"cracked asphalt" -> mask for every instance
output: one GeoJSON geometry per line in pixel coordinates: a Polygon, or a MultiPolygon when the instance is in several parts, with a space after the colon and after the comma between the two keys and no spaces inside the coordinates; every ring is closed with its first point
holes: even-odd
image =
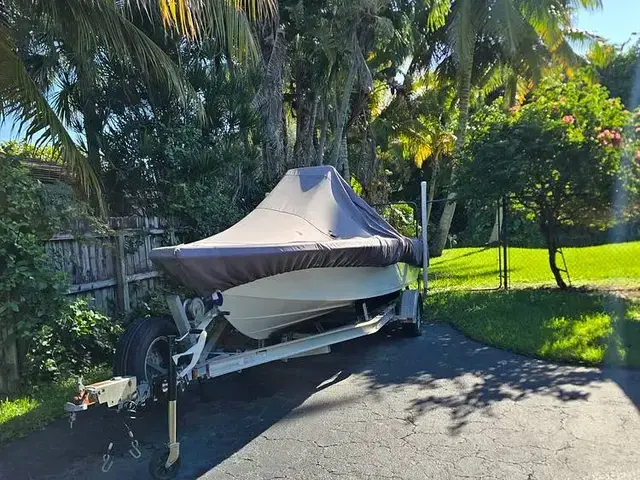
{"type": "MultiPolygon", "coordinates": [[[[183,464],[179,478],[226,479],[458,479],[477,478],[518,480],[565,479],[640,479],[640,372],[560,366],[498,350],[471,341],[444,324],[428,324],[421,338],[408,339],[380,334],[336,346],[333,354],[274,363],[221,378],[206,385],[202,399],[194,394],[179,401],[179,432],[183,464]]],[[[131,424],[144,453],[138,461],[129,456],[121,422],[116,416],[95,410],[79,416],[72,432],[63,421],[0,450],[0,479],[45,478],[148,479],[147,462],[154,450],[162,445],[166,435],[165,410],[159,405],[131,424]],[[110,439],[115,440],[116,452],[112,469],[106,474],[100,472],[101,457],[110,439]]]]}

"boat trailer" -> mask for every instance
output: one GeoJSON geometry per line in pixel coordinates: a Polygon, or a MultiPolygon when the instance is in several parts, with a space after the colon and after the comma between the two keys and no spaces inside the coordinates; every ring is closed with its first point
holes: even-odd
{"type": "MultiPolygon", "coordinates": [[[[77,395],[64,405],[72,426],[77,414],[93,405],[104,405],[115,408],[120,412],[133,411],[162,397],[168,397],[168,439],[165,449],[157,452],[150,461],[149,470],[154,480],[175,478],[180,467],[180,445],[177,438],[177,406],[178,390],[184,390],[188,384],[216,377],[278,360],[285,360],[305,356],[329,353],[331,345],[376,333],[389,324],[396,324],[409,336],[421,335],[422,297],[419,290],[402,290],[398,299],[370,313],[365,302],[361,304],[362,314],[356,322],[323,331],[320,323],[316,323],[318,332],[310,334],[292,333],[283,335],[280,342],[270,346],[261,346],[264,342],[260,340],[258,348],[242,351],[227,351],[215,348],[228,323],[224,316],[222,295],[218,293],[207,299],[197,298],[183,301],[177,296],[167,296],[175,330],[160,338],[165,347],[166,359],[158,362],[153,343],[147,347],[144,368],[146,374],[116,376],[108,380],[85,386],[79,381],[77,395]]],[[[158,319],[144,318],[138,320],[137,337],[141,337],[158,319]]],[[[125,423],[131,442],[130,455],[139,459],[140,452],[131,430],[125,423]]],[[[103,459],[102,471],[107,472],[111,467],[112,441],[103,459]]],[[[133,352],[120,352],[119,356],[131,356],[133,352]]],[[[139,342],[129,342],[131,348],[140,346],[139,342]]]]}
{"type": "MultiPolygon", "coordinates": [[[[78,380],[78,392],[72,401],[64,404],[72,428],[78,412],[84,411],[93,405],[105,405],[120,412],[134,412],[148,403],[163,398],[168,399],[168,440],[163,450],[159,450],[151,457],[149,471],[153,479],[173,479],[177,474],[181,465],[180,444],[177,437],[177,406],[178,390],[185,391],[186,385],[275,361],[320,354],[330,353],[332,345],[376,333],[389,324],[396,324],[409,336],[421,336],[422,310],[422,292],[427,292],[428,262],[426,208],[427,197],[426,182],[421,182],[421,234],[423,247],[422,288],[402,290],[398,298],[369,313],[366,301],[360,304],[361,312],[356,321],[325,331],[320,322],[315,323],[317,332],[309,334],[293,332],[283,334],[278,343],[267,345],[262,339],[254,349],[229,351],[219,348],[219,341],[229,324],[225,317],[223,294],[217,292],[207,298],[182,299],[176,295],[167,297],[171,318],[140,318],[128,327],[118,346],[113,378],[85,386],[78,380]]],[[[135,458],[140,458],[141,454],[131,428],[124,422],[131,446],[128,452],[135,458]]],[[[111,456],[114,442],[110,442],[107,451],[103,456],[102,471],[108,473],[113,463],[111,456]]]]}

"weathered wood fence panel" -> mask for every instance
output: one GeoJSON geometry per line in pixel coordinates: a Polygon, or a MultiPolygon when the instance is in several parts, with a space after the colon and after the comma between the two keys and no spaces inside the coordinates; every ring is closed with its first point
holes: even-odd
{"type": "Polygon", "coordinates": [[[112,231],[105,234],[86,234],[82,235],[58,234],[47,242],[46,250],[56,269],[67,274],[72,284],[69,293],[70,297],[90,297],[92,306],[109,315],[128,312],[144,299],[148,293],[156,287],[159,275],[149,258],[150,251],[158,246],[170,245],[175,238],[174,229],[163,226],[158,218],[130,217],[109,218],[109,225],[112,231]]]}

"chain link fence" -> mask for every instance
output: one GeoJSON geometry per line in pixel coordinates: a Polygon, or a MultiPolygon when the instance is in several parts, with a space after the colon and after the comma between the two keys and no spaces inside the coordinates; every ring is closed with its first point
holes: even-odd
{"type": "Polygon", "coordinates": [[[430,291],[453,290],[493,290],[503,287],[505,280],[504,276],[505,256],[500,227],[503,223],[502,210],[496,205],[470,215],[464,205],[458,202],[449,235],[444,238],[439,238],[438,222],[446,205],[452,202],[446,199],[435,199],[426,204],[429,214],[428,231],[430,257],[429,268],[429,287],[430,291]],[[440,253],[438,246],[444,243],[444,247],[440,253]]]}
{"type": "Polygon", "coordinates": [[[640,218],[628,218],[624,221],[613,222],[606,228],[598,228],[594,226],[574,225],[567,221],[563,221],[549,232],[542,223],[539,216],[524,209],[518,202],[511,200],[506,204],[508,209],[505,216],[503,241],[506,245],[507,259],[507,278],[509,286],[514,288],[567,286],[613,290],[640,289],[640,218]]]}
{"type": "Polygon", "coordinates": [[[479,290],[565,286],[605,289],[640,290],[640,217],[630,218],[623,222],[612,222],[609,228],[577,226],[565,221],[553,229],[552,235],[545,231],[539,217],[514,200],[508,199],[487,207],[473,210],[458,202],[454,219],[443,250],[439,256],[436,247],[438,240],[437,222],[447,199],[433,200],[429,233],[431,258],[429,273],[431,291],[446,290],[479,290]]]}

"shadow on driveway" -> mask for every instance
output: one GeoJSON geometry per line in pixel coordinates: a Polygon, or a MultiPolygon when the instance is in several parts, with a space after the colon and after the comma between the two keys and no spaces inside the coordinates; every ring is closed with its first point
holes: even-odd
{"type": "MultiPolygon", "coordinates": [[[[184,465],[179,478],[194,478],[210,470],[286,416],[302,416],[337,407],[332,401],[302,405],[306,400],[322,389],[327,389],[354,376],[360,382],[365,382],[367,395],[384,395],[411,385],[419,387],[421,395],[404,406],[408,420],[435,410],[447,411],[449,416],[449,430],[452,435],[464,429],[469,415],[503,400],[519,401],[530,396],[549,396],[564,402],[584,402],[590,398],[584,387],[613,379],[621,385],[627,395],[637,406],[640,398],[640,384],[637,372],[611,371],[554,365],[484,346],[469,340],[445,324],[425,325],[424,335],[416,340],[380,334],[335,346],[332,354],[269,364],[219,378],[206,385],[205,393],[209,400],[204,402],[194,394],[179,399],[179,431],[184,465]],[[462,388],[440,388],[454,384],[462,388]]],[[[166,410],[158,404],[133,422],[132,427],[143,448],[143,458],[135,460],[128,456],[122,424],[118,417],[98,411],[81,414],[71,432],[66,421],[56,422],[45,430],[3,447],[0,453],[0,479],[41,478],[146,478],[146,465],[153,450],[162,446],[166,438],[166,410]],[[110,438],[117,438],[120,457],[116,456],[113,469],[107,474],[100,473],[101,458],[110,438]]],[[[335,402],[351,401],[342,397],[335,402]]]]}

